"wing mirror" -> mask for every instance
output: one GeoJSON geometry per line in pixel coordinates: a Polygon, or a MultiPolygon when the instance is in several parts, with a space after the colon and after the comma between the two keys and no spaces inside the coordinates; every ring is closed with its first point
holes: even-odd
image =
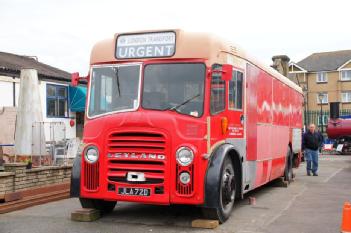
{"type": "Polygon", "coordinates": [[[71,86],[75,87],[78,86],[80,80],[85,80],[88,78],[86,77],[80,77],[78,72],[74,72],[76,73],[72,73],[71,76],[71,86]]]}
{"type": "Polygon", "coordinates": [[[232,65],[226,64],[214,64],[212,67],[212,75],[219,76],[220,76],[222,80],[227,81],[228,81],[232,79],[232,72],[233,68],[232,65]]]}

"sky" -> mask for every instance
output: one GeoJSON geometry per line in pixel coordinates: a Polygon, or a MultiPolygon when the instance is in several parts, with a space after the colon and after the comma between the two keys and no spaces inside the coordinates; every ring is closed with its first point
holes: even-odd
{"type": "Polygon", "coordinates": [[[37,56],[39,61],[70,72],[78,72],[82,75],[88,74],[90,52],[93,45],[100,40],[107,38],[112,38],[115,33],[142,30],[167,29],[179,28],[190,31],[210,32],[238,44],[254,57],[270,66],[272,55],[284,54],[289,56],[291,60],[297,62],[314,52],[318,52],[351,49],[350,11],[351,7],[351,1],[347,0],[244,0],[217,0],[213,1],[183,0],[170,1],[166,0],[33,0],[0,0],[0,51],[30,56],[37,56]]]}

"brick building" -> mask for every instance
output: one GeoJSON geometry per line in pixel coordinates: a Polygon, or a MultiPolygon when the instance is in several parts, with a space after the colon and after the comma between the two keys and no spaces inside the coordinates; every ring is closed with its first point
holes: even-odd
{"type": "MultiPolygon", "coordinates": [[[[314,53],[300,61],[296,63],[291,62],[289,66],[289,78],[303,88],[305,95],[305,114],[320,112],[321,106],[322,104],[323,118],[323,125],[327,124],[329,109],[329,102],[340,102],[340,108],[341,112],[351,112],[351,50],[343,50],[339,51],[314,53]]],[[[319,118],[317,118],[315,123],[321,124],[319,118]]]]}

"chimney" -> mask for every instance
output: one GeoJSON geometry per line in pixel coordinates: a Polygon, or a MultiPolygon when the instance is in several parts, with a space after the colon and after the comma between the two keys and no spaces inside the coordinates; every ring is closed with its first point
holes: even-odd
{"type": "Polygon", "coordinates": [[[284,55],[277,55],[272,57],[273,65],[270,66],[278,71],[278,72],[287,77],[289,72],[289,64],[290,58],[288,56],[284,55]]]}

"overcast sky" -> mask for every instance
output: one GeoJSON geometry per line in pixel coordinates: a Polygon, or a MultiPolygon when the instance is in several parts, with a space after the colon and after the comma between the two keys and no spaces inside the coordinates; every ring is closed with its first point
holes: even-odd
{"type": "Polygon", "coordinates": [[[316,52],[351,49],[351,32],[350,27],[351,0],[321,0],[317,1],[301,0],[226,0],[199,1],[191,0],[97,0],[93,1],[85,0],[61,0],[57,1],[43,0],[0,0],[0,51],[9,52],[24,55],[37,56],[40,61],[70,72],[78,71],[83,75],[87,75],[90,51],[94,43],[104,38],[113,37],[114,33],[139,30],[180,28],[191,31],[211,32],[228,39],[239,45],[268,65],[271,65],[271,56],[279,54],[286,54],[294,61],[298,61],[312,53],[316,52]]]}

